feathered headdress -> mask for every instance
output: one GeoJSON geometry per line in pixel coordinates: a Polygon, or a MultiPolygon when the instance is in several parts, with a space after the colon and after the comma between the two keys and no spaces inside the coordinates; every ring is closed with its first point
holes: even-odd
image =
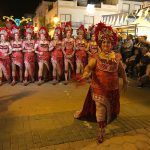
{"type": "Polygon", "coordinates": [[[48,36],[48,32],[46,28],[46,26],[45,28],[44,26],[40,28],[38,34],[40,35],[41,34],[45,34],[43,35],[48,36]]]}
{"type": "Polygon", "coordinates": [[[9,34],[9,33],[6,27],[0,27],[0,35],[3,35],[7,37],[9,34]]]}
{"type": "Polygon", "coordinates": [[[12,21],[7,19],[5,22],[5,24],[6,28],[11,29],[11,28],[13,24],[13,22],[12,21]]]}
{"type": "Polygon", "coordinates": [[[54,34],[56,34],[59,38],[60,40],[62,37],[62,28],[59,26],[58,25],[55,29],[54,34]]]}
{"type": "Polygon", "coordinates": [[[114,32],[111,26],[105,26],[107,25],[101,22],[97,24],[95,28],[95,34],[97,43],[99,43],[99,41],[101,41],[106,38],[107,39],[109,39],[114,47],[117,43],[118,39],[117,33],[114,32]]]}
{"type": "Polygon", "coordinates": [[[72,26],[71,21],[67,22],[65,24],[65,32],[69,31],[72,32],[72,26]]]}
{"type": "Polygon", "coordinates": [[[28,25],[24,27],[25,29],[24,35],[27,36],[27,34],[29,34],[33,35],[34,33],[34,27],[30,25],[28,25]]]}
{"type": "Polygon", "coordinates": [[[86,32],[85,27],[84,29],[84,25],[81,24],[79,28],[77,30],[77,34],[81,34],[85,36],[86,32]]]}
{"type": "Polygon", "coordinates": [[[20,28],[15,25],[14,24],[11,28],[11,35],[20,34],[20,28]]]}

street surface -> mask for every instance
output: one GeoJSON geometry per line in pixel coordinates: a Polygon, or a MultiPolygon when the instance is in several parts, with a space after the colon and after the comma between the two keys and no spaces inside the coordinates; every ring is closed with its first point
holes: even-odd
{"type": "Polygon", "coordinates": [[[0,150],[82,150],[94,150],[98,149],[103,150],[150,150],[150,88],[142,88],[140,89],[136,87],[134,82],[130,81],[127,93],[121,92],[121,113],[117,120],[116,120],[107,127],[105,141],[101,144],[97,144],[95,139],[97,135],[98,129],[97,123],[78,120],[73,119],[73,113],[77,110],[81,109],[89,86],[88,84],[82,87],[77,87],[72,82],[68,85],[59,84],[54,86],[49,83],[43,84],[42,86],[38,86],[35,84],[31,84],[25,88],[21,83],[13,87],[7,84],[0,87],[0,150]]]}

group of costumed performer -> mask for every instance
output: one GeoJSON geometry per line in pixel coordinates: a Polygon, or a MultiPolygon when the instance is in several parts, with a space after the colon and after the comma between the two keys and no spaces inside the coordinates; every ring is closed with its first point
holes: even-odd
{"type": "Polygon", "coordinates": [[[67,23],[69,24],[66,24],[65,28],[66,38],[63,39],[63,50],[64,58],[65,78],[65,84],[69,83],[68,82],[68,79],[71,78],[71,70],[74,74],[74,68],[75,70],[74,66],[75,58],[74,60],[75,48],[75,40],[76,39],[72,38],[72,31],[71,24],[67,23]]]}
{"type": "Polygon", "coordinates": [[[36,42],[35,47],[35,53],[37,54],[38,68],[39,66],[38,75],[38,85],[40,85],[44,82],[42,80],[44,72],[44,64],[49,72],[50,70],[49,64],[50,60],[50,51],[49,53],[50,45],[49,47],[50,43],[49,45],[48,34],[47,29],[45,27],[41,27],[38,33],[39,38],[36,42]]]}
{"type": "Polygon", "coordinates": [[[31,82],[34,82],[35,78],[34,80],[35,70],[35,52],[34,48],[35,44],[35,40],[32,39],[32,38],[34,34],[34,30],[33,26],[31,26],[27,25],[26,27],[25,25],[25,32],[24,34],[26,38],[23,42],[23,46],[21,47],[23,47],[24,57],[25,70],[24,77],[24,85],[27,85],[29,81],[29,78],[30,76],[31,82]]]}
{"type": "Polygon", "coordinates": [[[81,111],[77,111],[74,115],[74,117],[80,119],[86,117],[96,117],[97,122],[99,125],[100,130],[97,139],[99,143],[102,143],[105,135],[105,129],[106,125],[115,119],[119,113],[120,109],[119,94],[119,82],[118,71],[121,76],[123,80],[123,88],[126,89],[127,85],[127,78],[121,60],[113,50],[113,46],[115,46],[117,42],[117,35],[110,26],[106,26],[104,23],[100,23],[96,25],[95,30],[95,35],[93,35],[93,38],[96,38],[96,42],[99,48],[98,47],[98,52],[95,56],[90,58],[88,64],[85,68],[82,76],[78,80],[79,82],[83,82],[83,80],[90,77],[91,75],[91,81],[89,90],[83,106],[83,109],[81,111]]]}
{"type": "Polygon", "coordinates": [[[1,36],[0,45],[0,85],[2,85],[2,80],[3,74],[5,78],[9,81],[11,76],[11,71],[10,62],[11,64],[10,56],[9,56],[11,52],[10,50],[11,48],[10,44],[7,40],[7,39],[9,35],[9,33],[6,27],[2,27],[1,29],[0,27],[0,38],[1,36]]]}
{"type": "Polygon", "coordinates": [[[51,83],[55,84],[58,83],[61,78],[63,71],[63,59],[62,44],[62,31],[61,27],[56,27],[54,33],[54,39],[51,41],[50,46],[51,56],[51,60],[53,68],[53,82],[51,83]]]}

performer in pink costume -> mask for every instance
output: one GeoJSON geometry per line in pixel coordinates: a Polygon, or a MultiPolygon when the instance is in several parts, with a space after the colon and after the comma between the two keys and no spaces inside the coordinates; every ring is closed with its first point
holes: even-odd
{"type": "Polygon", "coordinates": [[[35,50],[36,54],[37,52],[38,64],[39,68],[38,73],[38,85],[41,85],[42,83],[42,78],[44,66],[44,64],[49,72],[50,55],[49,48],[49,41],[47,40],[48,34],[47,29],[46,31],[46,27],[41,27],[38,33],[39,35],[39,40],[36,42],[35,47],[36,52],[35,50]]]}
{"type": "Polygon", "coordinates": [[[122,63],[113,50],[112,51],[113,46],[115,46],[117,42],[117,35],[110,26],[106,26],[105,24],[101,23],[100,23],[96,25],[95,34],[97,43],[101,49],[96,56],[90,59],[88,65],[85,67],[84,72],[81,78],[80,77],[80,82],[84,80],[82,79],[88,78],[92,73],[92,79],[88,93],[82,111],[77,111],[74,116],[76,118],[88,117],[95,116],[99,125],[100,129],[100,131],[98,137],[98,142],[102,144],[105,133],[105,129],[106,125],[115,119],[119,113],[120,109],[119,94],[119,81],[118,72],[120,72],[120,74],[123,79],[123,88],[126,89],[127,85],[127,80],[124,68],[123,67],[122,63]]]}
{"type": "Polygon", "coordinates": [[[7,80],[8,81],[10,81],[10,76],[11,72],[10,67],[11,63],[9,54],[10,56],[11,52],[11,48],[10,44],[7,40],[8,36],[8,32],[6,28],[5,27],[1,27],[0,30],[0,87],[2,84],[2,80],[3,74],[4,76],[7,80]]]}
{"type": "Polygon", "coordinates": [[[63,58],[62,47],[62,43],[61,38],[62,40],[62,34],[61,27],[56,27],[54,35],[54,39],[55,40],[51,41],[50,45],[51,55],[51,60],[53,68],[53,79],[52,84],[54,85],[58,83],[60,79],[61,75],[62,77],[63,67],[63,58]]]}
{"type": "Polygon", "coordinates": [[[86,64],[87,58],[87,42],[84,37],[85,37],[86,31],[85,33],[85,29],[83,25],[82,25],[78,28],[77,32],[78,36],[76,40],[75,47],[76,45],[76,50],[75,54],[76,58],[76,77],[78,78],[81,74],[82,73],[83,73],[84,68],[86,64]]]}
{"type": "Polygon", "coordinates": [[[35,49],[34,51],[35,44],[35,40],[32,39],[32,37],[34,33],[34,27],[29,25],[28,25],[26,26],[25,27],[25,32],[24,34],[26,38],[27,39],[23,41],[23,45],[24,59],[25,68],[24,81],[24,86],[27,86],[29,84],[28,79],[30,75],[31,81],[32,82],[34,82],[34,78],[35,66],[35,49]]]}
{"type": "Polygon", "coordinates": [[[23,60],[22,45],[22,40],[20,38],[20,30],[17,26],[13,25],[11,29],[11,33],[14,39],[14,40],[11,41],[12,50],[12,54],[11,59],[12,57],[12,76],[13,80],[11,84],[13,87],[16,83],[16,66],[20,67],[19,68],[19,72],[20,82],[24,81],[23,80],[23,60]]]}
{"type": "Polygon", "coordinates": [[[72,33],[71,22],[67,22],[65,28],[66,38],[63,39],[63,52],[64,56],[65,72],[65,80],[64,84],[68,84],[68,81],[69,75],[71,79],[71,69],[74,73],[74,62],[75,46],[75,40],[76,39],[72,38],[72,33]]]}

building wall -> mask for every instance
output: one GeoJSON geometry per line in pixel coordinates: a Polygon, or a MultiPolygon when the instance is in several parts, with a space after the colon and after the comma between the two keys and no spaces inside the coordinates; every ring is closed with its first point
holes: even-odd
{"type": "Polygon", "coordinates": [[[67,21],[72,21],[74,27],[78,27],[81,23],[85,24],[87,26],[94,23],[95,24],[99,22],[103,16],[110,15],[112,15],[120,13],[128,13],[136,9],[139,9],[143,4],[147,6],[150,2],[140,2],[125,0],[117,0],[118,2],[119,3],[115,5],[113,2],[113,5],[102,3],[101,4],[101,8],[95,8],[95,10],[92,14],[92,12],[88,13],[87,11],[87,7],[83,6],[78,6],[78,4],[77,0],[72,1],[58,0],[58,4],[57,2],[50,2],[42,1],[42,2],[39,6],[36,11],[36,16],[35,16],[38,28],[40,27],[40,23],[38,22],[40,17],[45,17],[45,24],[51,24],[53,21],[54,16],[58,16],[62,22],[67,21]],[[48,5],[53,3],[53,5],[52,9],[48,10],[48,5]]]}
{"type": "Polygon", "coordinates": [[[119,11],[121,12],[125,12],[129,13],[135,10],[139,9],[143,7],[145,7],[149,5],[150,7],[150,1],[146,0],[148,1],[143,2],[139,2],[135,0],[131,1],[132,0],[119,0],[118,4],[119,6],[119,11]]]}
{"type": "MultiPolygon", "coordinates": [[[[70,21],[75,22],[86,23],[87,23],[88,19],[88,16],[90,19],[90,15],[92,19],[93,16],[94,22],[93,22],[95,24],[99,22],[102,15],[114,14],[118,13],[118,5],[107,5],[102,3],[101,6],[101,8],[95,8],[95,11],[90,13],[87,12],[87,7],[77,6],[77,1],[63,1],[59,0],[58,7],[59,5],[58,14],[60,18],[60,21],[69,21],[69,20],[64,20],[64,19],[62,20],[62,15],[71,15],[71,19],[70,21]]],[[[90,24],[92,23],[92,20],[89,19],[89,25],[90,24]]]]}

